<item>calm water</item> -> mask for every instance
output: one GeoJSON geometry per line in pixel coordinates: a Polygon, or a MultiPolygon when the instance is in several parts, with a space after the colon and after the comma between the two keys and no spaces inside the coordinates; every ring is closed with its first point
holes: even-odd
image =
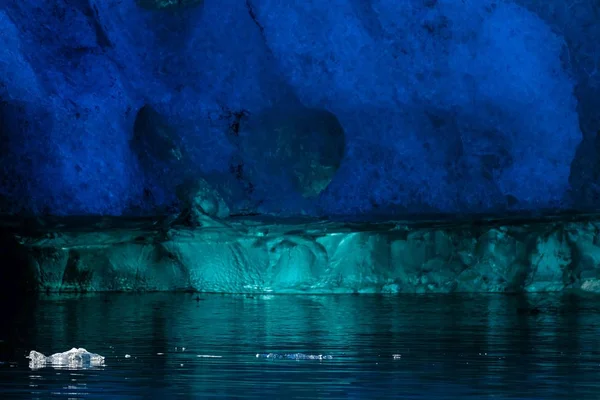
{"type": "Polygon", "coordinates": [[[256,297],[178,294],[146,294],[59,298],[42,297],[24,304],[15,301],[3,306],[5,324],[0,328],[0,393],[1,399],[58,397],[67,398],[303,398],[502,399],[600,399],[600,300],[569,295],[546,295],[525,297],[496,295],[474,296],[260,296],[256,297]],[[71,371],[49,368],[30,370],[25,355],[34,348],[46,354],[67,350],[72,347],[83,347],[106,356],[106,366],[100,369],[71,371]],[[256,353],[290,353],[330,354],[334,359],[321,361],[257,359],[256,353]],[[204,358],[197,355],[211,355],[219,358],[204,358]]]}

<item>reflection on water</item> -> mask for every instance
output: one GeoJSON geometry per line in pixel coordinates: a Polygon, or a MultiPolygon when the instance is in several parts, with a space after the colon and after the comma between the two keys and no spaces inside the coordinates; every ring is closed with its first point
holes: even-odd
{"type": "Polygon", "coordinates": [[[0,329],[0,398],[45,398],[54,395],[70,398],[192,398],[220,396],[226,398],[286,397],[291,398],[367,398],[472,399],[491,398],[530,399],[600,399],[600,300],[567,294],[523,297],[498,295],[436,296],[419,295],[395,297],[371,296],[205,296],[201,298],[187,294],[123,295],[44,298],[21,305],[4,305],[5,322],[0,329]],[[68,350],[74,347],[83,347],[92,352],[106,356],[106,366],[100,369],[76,370],[53,369],[29,370],[26,356],[32,348],[46,354],[68,350]],[[257,353],[332,355],[332,359],[292,359],[256,357],[257,353]]]}

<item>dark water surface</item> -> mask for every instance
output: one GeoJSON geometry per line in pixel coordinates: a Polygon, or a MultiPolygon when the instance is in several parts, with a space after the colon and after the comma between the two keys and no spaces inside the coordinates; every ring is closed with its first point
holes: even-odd
{"type": "Polygon", "coordinates": [[[24,303],[15,301],[2,304],[3,322],[0,333],[0,398],[157,398],[223,398],[480,399],[600,399],[600,299],[579,297],[572,294],[527,296],[483,295],[443,296],[238,296],[171,294],[116,295],[112,294],[80,297],[42,297],[24,303]],[[106,357],[106,367],[91,370],[30,369],[25,357],[32,348],[47,354],[65,351],[73,347],[82,347],[106,357]],[[281,353],[330,354],[333,360],[278,360],[256,358],[256,353],[281,353]]]}

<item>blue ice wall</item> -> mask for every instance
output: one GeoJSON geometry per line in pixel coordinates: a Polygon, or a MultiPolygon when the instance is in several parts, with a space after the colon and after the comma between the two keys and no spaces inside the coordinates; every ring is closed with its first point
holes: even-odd
{"type": "Polygon", "coordinates": [[[350,0],[287,2],[272,0],[206,0],[202,6],[160,11],[139,7],[134,0],[4,0],[0,2],[0,134],[2,141],[0,204],[2,211],[60,214],[119,214],[163,212],[175,203],[175,185],[197,175],[227,186],[232,209],[241,204],[260,212],[335,214],[404,211],[480,211],[571,206],[569,177],[577,149],[583,138],[580,127],[581,101],[575,93],[583,80],[565,59],[565,53],[576,59],[578,39],[592,42],[592,38],[565,37],[564,31],[529,4],[487,0],[463,2],[444,0],[350,0]],[[328,188],[316,198],[306,199],[272,169],[254,171],[254,182],[239,182],[238,150],[228,137],[237,116],[257,114],[280,105],[326,110],[337,117],[346,135],[344,159],[328,188]],[[173,147],[186,157],[144,159],[132,149],[136,116],[145,104],[161,115],[173,147]]]}

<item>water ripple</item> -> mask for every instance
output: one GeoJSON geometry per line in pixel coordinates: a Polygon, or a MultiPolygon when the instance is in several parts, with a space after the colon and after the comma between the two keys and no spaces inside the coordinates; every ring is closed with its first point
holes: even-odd
{"type": "Polygon", "coordinates": [[[188,397],[261,398],[373,398],[478,399],[491,397],[507,399],[600,399],[600,300],[569,295],[505,296],[496,295],[439,296],[275,296],[269,300],[249,299],[243,296],[205,296],[205,301],[197,303],[191,295],[145,294],[42,299],[14,311],[0,330],[0,398],[45,398],[53,396],[73,398],[169,398],[188,397]],[[106,367],[100,370],[29,369],[26,356],[31,348],[47,353],[73,347],[85,347],[105,356],[106,367]]]}

